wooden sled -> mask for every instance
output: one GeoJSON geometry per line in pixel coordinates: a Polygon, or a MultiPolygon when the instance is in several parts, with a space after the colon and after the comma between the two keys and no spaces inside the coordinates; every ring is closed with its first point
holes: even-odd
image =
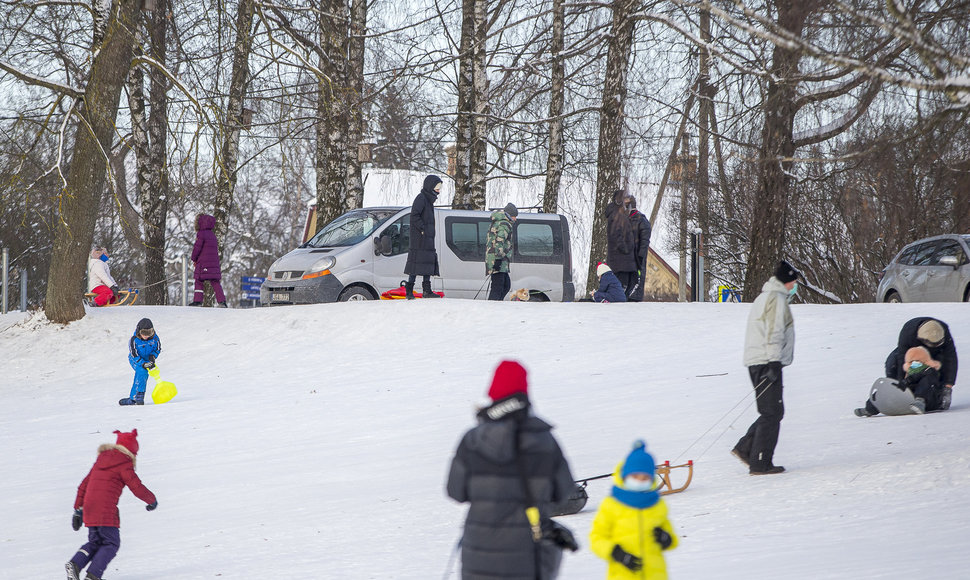
{"type": "MultiPolygon", "coordinates": [[[[114,303],[109,303],[103,306],[105,307],[128,306],[134,304],[138,298],[139,292],[137,289],[130,289],[128,290],[119,290],[119,299],[114,303]]],[[[97,294],[91,293],[84,293],[85,300],[88,305],[94,307],[99,307],[93,302],[97,294]]]]}
{"type": "Polygon", "coordinates": [[[661,495],[665,495],[682,492],[691,484],[693,473],[693,461],[689,460],[687,463],[678,465],[670,465],[670,461],[666,461],[662,464],[656,466],[656,475],[660,478],[661,482],[657,489],[661,495]],[[671,481],[670,473],[672,469],[678,469],[686,467],[687,471],[686,481],[680,487],[674,487],[671,481]]]}

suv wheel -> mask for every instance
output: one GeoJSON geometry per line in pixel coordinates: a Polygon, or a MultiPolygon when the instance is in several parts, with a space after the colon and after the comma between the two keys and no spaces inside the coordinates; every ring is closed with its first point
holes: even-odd
{"type": "Polygon", "coordinates": [[[890,303],[902,303],[901,297],[896,291],[892,291],[886,296],[885,302],[890,303]]]}
{"type": "Polygon", "coordinates": [[[968,286],[964,293],[964,302],[970,302],[970,285],[968,285],[968,286]]]}
{"type": "Polygon", "coordinates": [[[342,292],[338,297],[338,301],[342,302],[351,301],[365,301],[374,299],[369,291],[360,287],[349,287],[342,292]]]}

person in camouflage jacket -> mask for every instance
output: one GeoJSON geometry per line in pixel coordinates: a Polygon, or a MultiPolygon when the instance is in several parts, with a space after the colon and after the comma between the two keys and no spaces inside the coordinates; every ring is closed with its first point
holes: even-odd
{"type": "Polygon", "coordinates": [[[511,288],[509,271],[509,259],[512,253],[512,234],[513,222],[517,219],[518,211],[514,204],[509,203],[501,210],[497,210],[491,214],[491,226],[487,234],[485,256],[486,275],[491,276],[491,287],[488,299],[502,301],[511,288]]]}

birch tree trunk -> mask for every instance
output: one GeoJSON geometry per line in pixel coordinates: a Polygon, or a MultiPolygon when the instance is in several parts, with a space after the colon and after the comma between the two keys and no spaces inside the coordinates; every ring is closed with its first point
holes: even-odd
{"type": "Polygon", "coordinates": [[[364,135],[364,82],[365,36],[367,28],[367,0],[353,0],[350,9],[350,33],[348,41],[348,68],[347,83],[349,91],[348,132],[347,179],[346,181],[347,197],[347,210],[363,207],[364,186],[362,176],[362,163],[359,157],[359,147],[364,135]]]}
{"type": "Polygon", "coordinates": [[[347,200],[350,196],[347,187],[348,174],[349,116],[347,81],[347,5],[345,0],[330,0],[323,3],[324,8],[319,21],[320,44],[322,52],[319,64],[322,77],[318,79],[318,117],[316,147],[316,183],[317,193],[316,226],[317,232],[331,221],[345,212],[348,206],[347,200]]]}
{"type": "Polygon", "coordinates": [[[96,48],[80,112],[80,125],[77,130],[70,167],[60,202],[60,214],[56,227],[48,278],[45,313],[49,320],[56,323],[67,323],[85,316],[82,302],[87,260],[93,239],[97,210],[106,181],[109,164],[108,155],[115,133],[115,124],[122,89],[131,64],[134,39],[132,35],[139,1],[135,0],[115,0],[101,45],[96,48]]]}
{"type": "Polygon", "coordinates": [[[469,162],[469,175],[468,202],[473,210],[486,210],[486,184],[489,116],[490,112],[488,79],[486,72],[486,47],[488,31],[487,20],[487,0],[475,0],[474,12],[473,81],[474,114],[473,125],[473,134],[469,162]]]}
{"type": "MultiPolygon", "coordinates": [[[[151,305],[162,305],[167,303],[167,288],[165,284],[165,253],[169,179],[167,159],[167,124],[168,120],[167,77],[156,67],[152,65],[149,69],[150,87],[149,99],[150,107],[147,128],[148,133],[147,172],[139,171],[139,198],[143,217],[145,245],[145,276],[144,303],[151,305]]],[[[161,65],[165,66],[169,4],[168,0],[156,0],[156,10],[148,14],[149,44],[151,58],[161,65]]]]}
{"type": "MultiPolygon", "coordinates": [[[[235,186],[237,182],[237,176],[240,140],[243,126],[243,109],[249,77],[249,69],[248,65],[253,39],[254,0],[239,0],[236,18],[236,37],[233,49],[233,63],[228,96],[224,118],[222,122],[222,142],[217,154],[218,168],[216,197],[213,212],[216,222],[215,232],[218,240],[224,240],[229,227],[229,218],[233,204],[235,186]]],[[[221,252],[225,252],[226,245],[223,241],[220,245],[221,252]]]]}
{"type": "MultiPolygon", "coordinates": [[[[794,154],[794,120],[796,111],[798,63],[802,55],[798,49],[776,45],[773,50],[772,59],[763,108],[764,124],[762,132],[761,158],[750,233],[750,245],[742,296],[743,301],[750,302],[757,297],[763,284],[771,275],[778,260],[782,259],[788,215],[788,203],[792,158],[794,154]]],[[[801,36],[808,17],[815,8],[816,2],[801,0],[781,0],[776,3],[778,24],[795,36],[801,36]]]]}
{"type": "Polygon", "coordinates": [[[452,207],[456,209],[471,208],[471,168],[470,164],[472,144],[474,139],[474,115],[475,105],[474,82],[475,68],[474,64],[475,52],[475,14],[476,6],[482,0],[462,0],[462,22],[459,46],[459,67],[457,83],[457,102],[455,157],[455,190],[452,207]]]}
{"type": "MultiPolygon", "coordinates": [[[[697,210],[698,226],[704,234],[703,241],[711,230],[709,211],[710,194],[709,161],[710,120],[714,94],[713,88],[710,83],[710,52],[706,47],[702,47],[699,52],[698,103],[698,157],[696,189],[697,193],[697,210]]],[[[699,16],[700,37],[706,44],[711,42],[711,24],[709,11],[702,9],[699,16]]],[[[696,295],[702,300],[706,300],[709,295],[710,276],[695,276],[698,281],[703,279],[704,287],[696,288],[696,295]]],[[[687,211],[684,206],[681,211],[687,211]]]]}
{"type": "Polygon", "coordinates": [[[564,146],[563,139],[564,123],[562,117],[564,106],[565,70],[563,57],[565,17],[563,4],[564,0],[553,0],[552,15],[552,37],[550,47],[552,56],[550,90],[548,156],[542,205],[544,213],[556,213],[558,209],[558,199],[563,169],[563,160],[564,146]]]}
{"type": "Polygon", "coordinates": [[[599,144],[597,160],[597,176],[593,226],[587,282],[587,287],[596,280],[595,270],[598,261],[605,259],[607,238],[605,210],[615,191],[621,188],[622,135],[624,123],[624,106],[627,90],[627,77],[634,35],[634,21],[631,17],[639,7],[639,0],[617,0],[612,4],[613,18],[608,44],[607,61],[599,119],[599,144]]]}

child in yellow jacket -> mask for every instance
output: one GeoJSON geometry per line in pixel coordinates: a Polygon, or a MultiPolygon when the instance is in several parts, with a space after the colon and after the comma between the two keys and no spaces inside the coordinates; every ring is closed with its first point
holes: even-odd
{"type": "Polygon", "coordinates": [[[603,500],[594,519],[590,535],[591,547],[594,553],[608,562],[607,580],[667,580],[666,566],[662,551],[677,547],[679,542],[669,520],[667,507],[656,488],[655,479],[655,463],[642,440],[638,440],[624,462],[619,465],[613,475],[614,485],[611,495],[603,500]]]}

